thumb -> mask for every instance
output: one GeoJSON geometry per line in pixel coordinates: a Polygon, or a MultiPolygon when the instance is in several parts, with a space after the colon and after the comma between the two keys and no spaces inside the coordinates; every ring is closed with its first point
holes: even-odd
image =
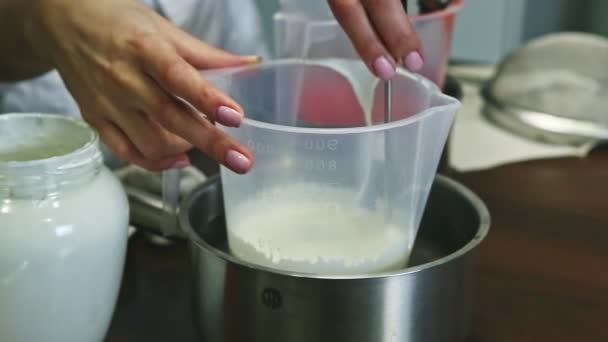
{"type": "Polygon", "coordinates": [[[175,46],[178,53],[185,60],[194,67],[198,69],[206,69],[232,67],[250,64],[256,64],[261,61],[261,57],[254,55],[245,56],[241,55],[236,55],[210,45],[197,39],[189,34],[173,26],[169,33],[171,41],[175,46]]]}

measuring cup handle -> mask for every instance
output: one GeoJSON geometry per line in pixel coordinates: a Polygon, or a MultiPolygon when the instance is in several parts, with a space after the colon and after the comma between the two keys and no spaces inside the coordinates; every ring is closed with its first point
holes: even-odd
{"type": "Polygon", "coordinates": [[[181,235],[181,230],[179,229],[178,216],[180,197],[180,189],[181,169],[169,169],[161,173],[163,209],[161,226],[162,232],[165,236],[172,236],[181,235]]]}

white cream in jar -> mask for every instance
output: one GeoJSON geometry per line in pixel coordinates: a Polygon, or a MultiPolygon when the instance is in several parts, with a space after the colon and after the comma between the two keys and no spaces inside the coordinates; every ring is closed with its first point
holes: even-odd
{"type": "Polygon", "coordinates": [[[103,166],[97,135],[80,120],[60,116],[41,114],[0,114],[0,341],[27,342],[34,341],[57,342],[99,342],[103,341],[111,319],[119,290],[125,257],[128,229],[128,202],[121,185],[111,172],[103,166]]]}

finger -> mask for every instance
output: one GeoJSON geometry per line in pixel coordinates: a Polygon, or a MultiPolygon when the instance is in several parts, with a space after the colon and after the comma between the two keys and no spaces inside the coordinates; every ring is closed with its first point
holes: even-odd
{"type": "Polygon", "coordinates": [[[199,40],[187,33],[172,25],[168,25],[167,32],[179,55],[190,64],[197,69],[205,69],[233,67],[250,64],[256,64],[261,61],[261,57],[256,55],[250,56],[235,55],[224,50],[214,47],[199,40]]]}
{"type": "Polygon", "coordinates": [[[216,161],[221,164],[238,173],[246,173],[251,169],[254,163],[254,156],[248,149],[217,128],[209,121],[196,116],[196,113],[188,113],[188,109],[186,105],[175,101],[166,103],[163,108],[155,113],[153,117],[156,120],[164,127],[170,131],[182,137],[216,161]]]}
{"type": "Polygon", "coordinates": [[[102,96],[99,104],[102,108],[106,108],[106,113],[111,119],[129,138],[146,159],[158,160],[188,151],[192,147],[188,142],[166,130],[160,125],[149,117],[146,113],[154,109],[155,103],[170,101],[170,97],[152,80],[146,75],[138,71],[133,72],[133,69],[125,69],[120,71],[120,76],[115,76],[116,85],[112,99],[116,100],[111,102],[102,96]]]}
{"type": "Polygon", "coordinates": [[[166,130],[159,124],[153,120],[146,114],[133,109],[129,112],[122,112],[114,118],[114,123],[126,134],[143,157],[147,159],[155,160],[159,160],[187,152],[193,146],[182,138],[166,130]]]}
{"type": "Polygon", "coordinates": [[[391,79],[396,73],[394,59],[384,46],[369,20],[365,9],[359,1],[351,0],[328,0],[334,15],[349,37],[358,53],[366,63],[372,72],[377,76],[385,80],[391,79]]]}
{"type": "Polygon", "coordinates": [[[187,155],[181,154],[159,160],[151,160],[143,157],[125,134],[118,127],[107,121],[102,121],[91,125],[97,130],[102,141],[115,153],[117,157],[125,161],[128,161],[152,171],[158,171],[170,168],[182,168],[190,165],[187,155]]]}
{"type": "Polygon", "coordinates": [[[421,44],[417,35],[406,14],[401,2],[394,0],[362,0],[363,5],[366,10],[373,27],[394,59],[412,71],[417,71],[421,69],[423,65],[423,60],[421,54],[421,44]]]}
{"type": "MultiPolygon", "coordinates": [[[[156,81],[165,91],[186,101],[213,120],[217,121],[227,126],[239,126],[243,118],[243,110],[236,102],[216,88],[202,77],[200,73],[191,65],[178,55],[175,48],[159,37],[151,36],[145,36],[137,41],[140,48],[140,61],[146,73],[156,81]]],[[[160,102],[162,107],[165,102],[160,102]]]]}

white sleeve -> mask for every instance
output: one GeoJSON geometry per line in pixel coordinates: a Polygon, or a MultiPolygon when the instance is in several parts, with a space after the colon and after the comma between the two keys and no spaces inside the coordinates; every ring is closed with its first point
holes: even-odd
{"type": "Polygon", "coordinates": [[[11,112],[31,112],[61,114],[71,116],[80,116],[79,107],[65,87],[57,71],[53,70],[40,76],[30,79],[18,82],[7,84],[4,90],[0,89],[0,112],[8,113],[11,112]]]}
{"type": "Polygon", "coordinates": [[[178,26],[199,39],[215,46],[237,54],[256,54],[266,58],[268,55],[267,44],[265,40],[260,16],[254,0],[156,0],[157,10],[178,26]]]}

